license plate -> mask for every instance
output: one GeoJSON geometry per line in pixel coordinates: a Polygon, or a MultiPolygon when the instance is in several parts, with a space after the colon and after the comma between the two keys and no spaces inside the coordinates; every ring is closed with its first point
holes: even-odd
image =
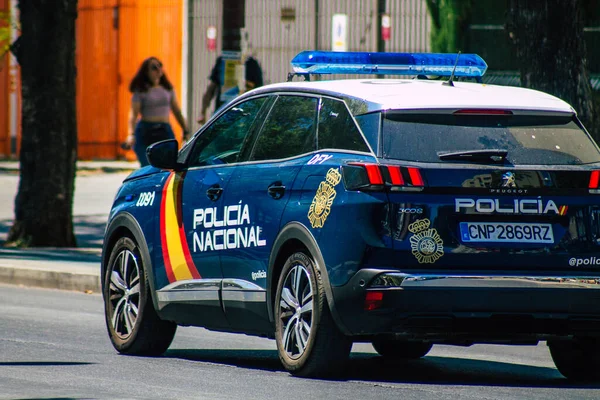
{"type": "Polygon", "coordinates": [[[463,242],[482,242],[505,243],[554,243],[553,233],[551,224],[537,223],[504,223],[466,222],[460,222],[460,229],[461,238],[463,242]]]}

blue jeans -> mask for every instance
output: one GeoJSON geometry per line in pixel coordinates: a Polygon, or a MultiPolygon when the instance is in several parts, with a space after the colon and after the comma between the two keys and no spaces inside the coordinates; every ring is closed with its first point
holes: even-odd
{"type": "Polygon", "coordinates": [[[146,153],[147,146],[145,140],[145,135],[147,131],[150,127],[154,127],[158,125],[162,126],[168,134],[170,134],[171,138],[175,138],[173,131],[169,123],[152,122],[144,121],[139,121],[136,126],[134,134],[135,140],[134,144],[133,149],[140,163],[141,167],[149,165],[146,153]]]}

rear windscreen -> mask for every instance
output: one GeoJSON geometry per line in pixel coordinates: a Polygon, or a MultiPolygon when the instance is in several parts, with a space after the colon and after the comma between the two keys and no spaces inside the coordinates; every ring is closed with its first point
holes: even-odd
{"type": "Polygon", "coordinates": [[[600,153],[597,146],[570,116],[563,117],[551,116],[426,114],[412,114],[385,112],[382,126],[383,158],[422,162],[458,162],[456,161],[441,161],[439,155],[444,153],[480,150],[507,150],[506,162],[515,165],[576,165],[600,162],[600,153]]]}

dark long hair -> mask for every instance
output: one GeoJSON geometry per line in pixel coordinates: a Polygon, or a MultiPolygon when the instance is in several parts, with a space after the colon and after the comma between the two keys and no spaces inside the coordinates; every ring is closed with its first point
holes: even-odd
{"type": "MultiPolygon", "coordinates": [[[[148,74],[151,61],[155,61],[163,65],[156,57],[149,57],[143,61],[138,70],[136,74],[130,83],[129,88],[130,93],[139,92],[146,92],[152,85],[152,83],[148,77],[148,74]]],[[[158,84],[169,91],[173,89],[173,86],[167,77],[163,69],[163,73],[158,84]]]]}

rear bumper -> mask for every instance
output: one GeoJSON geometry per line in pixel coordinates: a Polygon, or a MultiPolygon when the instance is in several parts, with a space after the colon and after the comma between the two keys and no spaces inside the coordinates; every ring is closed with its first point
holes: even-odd
{"type": "Polygon", "coordinates": [[[336,312],[347,334],[363,336],[386,334],[443,342],[462,340],[489,342],[528,340],[543,340],[548,338],[578,335],[600,337],[600,275],[590,276],[520,276],[503,274],[487,275],[410,274],[383,270],[365,269],[359,271],[346,285],[332,288],[336,312]],[[365,310],[365,298],[368,291],[381,291],[383,296],[380,306],[372,311],[365,310]]]}

